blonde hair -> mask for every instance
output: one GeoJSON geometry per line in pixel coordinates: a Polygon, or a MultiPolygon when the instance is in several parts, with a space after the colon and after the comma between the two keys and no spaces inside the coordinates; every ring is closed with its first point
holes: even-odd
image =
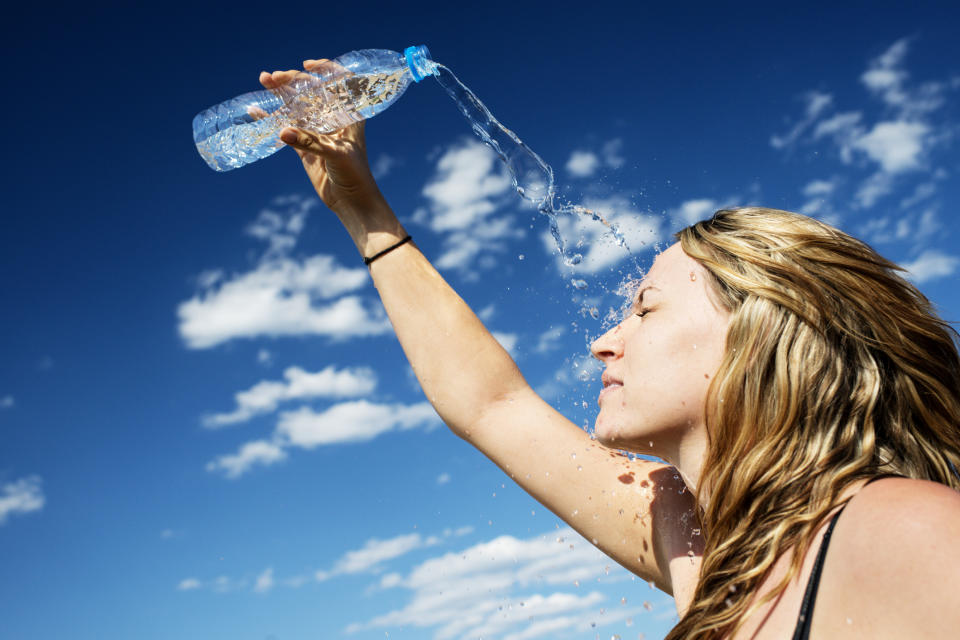
{"type": "Polygon", "coordinates": [[[929,301],[897,272],[901,270],[862,242],[824,223],[787,211],[751,207],[725,210],[676,234],[685,252],[712,274],[714,291],[731,314],[724,358],[707,394],[708,445],[697,496],[707,487],[711,497],[701,515],[706,542],[701,572],[692,605],[666,640],[719,638],[734,634],[757,608],[779,595],[796,575],[815,532],[831,510],[840,505],[839,495],[855,481],[887,473],[935,481],[960,490],[960,369],[954,329],[936,316],[929,301]],[[778,557],[791,548],[796,549],[787,574],[764,599],[751,605],[751,599],[778,557]]]}

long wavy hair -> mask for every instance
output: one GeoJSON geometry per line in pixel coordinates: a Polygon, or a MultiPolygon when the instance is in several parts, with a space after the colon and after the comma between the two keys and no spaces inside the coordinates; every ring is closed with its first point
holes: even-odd
{"type": "Polygon", "coordinates": [[[886,473],[931,480],[960,490],[960,368],[956,330],[937,316],[928,300],[900,274],[901,269],[860,241],[824,223],[787,211],[751,207],[724,210],[677,233],[682,249],[711,273],[714,293],[731,313],[724,357],[706,399],[708,446],[696,498],[699,505],[705,489],[711,495],[701,513],[706,549],[692,605],[666,640],[695,640],[731,637],[758,608],[781,593],[797,574],[815,533],[852,483],[886,473]],[[750,603],[778,556],[795,549],[787,575],[761,601],[750,603]]]}

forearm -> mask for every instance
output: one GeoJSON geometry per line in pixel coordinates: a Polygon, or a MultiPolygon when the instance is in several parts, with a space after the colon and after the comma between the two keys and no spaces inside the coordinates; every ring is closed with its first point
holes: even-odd
{"type": "MultiPolygon", "coordinates": [[[[511,358],[470,309],[415,246],[408,243],[379,258],[370,265],[370,272],[401,345],[427,397],[450,428],[462,436],[494,405],[527,388],[527,384],[511,358]]],[[[366,212],[363,217],[340,215],[362,255],[371,256],[399,241],[407,234],[384,202],[375,212],[366,212]]]]}

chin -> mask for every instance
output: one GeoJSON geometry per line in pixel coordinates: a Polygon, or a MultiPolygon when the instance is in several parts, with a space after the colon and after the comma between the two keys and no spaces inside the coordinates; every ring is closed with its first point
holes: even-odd
{"type": "Polygon", "coordinates": [[[606,422],[598,415],[594,429],[594,433],[598,442],[610,448],[627,448],[624,440],[617,426],[606,422]]]}

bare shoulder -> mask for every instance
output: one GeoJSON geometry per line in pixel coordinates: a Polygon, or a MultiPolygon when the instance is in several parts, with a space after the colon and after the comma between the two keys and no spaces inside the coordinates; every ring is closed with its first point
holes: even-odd
{"type": "Polygon", "coordinates": [[[960,526],[960,492],[942,484],[930,481],[905,478],[886,478],[866,486],[851,501],[843,518],[862,521],[864,525],[884,525],[880,530],[875,529],[870,535],[893,541],[902,541],[913,536],[925,535],[933,528],[942,528],[944,535],[949,531],[955,534],[960,526]]]}
{"type": "Polygon", "coordinates": [[[855,620],[877,639],[901,632],[900,637],[952,638],[960,624],[960,517],[960,492],[938,483],[912,479],[890,478],[875,482],[863,488],[850,502],[838,522],[830,550],[835,572],[829,589],[835,597],[832,604],[824,604],[837,622],[855,620]]]}

